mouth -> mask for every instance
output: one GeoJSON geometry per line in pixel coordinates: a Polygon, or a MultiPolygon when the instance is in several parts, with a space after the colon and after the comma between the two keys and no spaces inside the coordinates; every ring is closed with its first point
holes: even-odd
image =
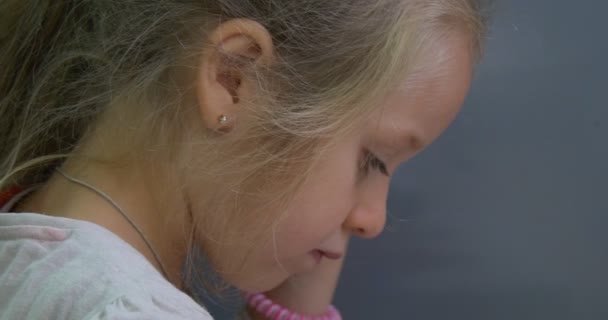
{"type": "Polygon", "coordinates": [[[326,258],[332,260],[337,260],[342,258],[343,254],[342,253],[327,251],[318,249],[314,249],[311,253],[315,259],[320,261],[322,258],[326,258]]]}

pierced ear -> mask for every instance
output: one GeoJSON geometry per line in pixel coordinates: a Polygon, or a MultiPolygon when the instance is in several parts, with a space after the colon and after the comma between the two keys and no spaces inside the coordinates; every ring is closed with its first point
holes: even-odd
{"type": "Polygon", "coordinates": [[[236,118],[246,110],[240,107],[243,101],[253,97],[254,79],[250,79],[243,68],[249,63],[262,64],[271,64],[273,56],[273,46],[271,37],[267,29],[255,21],[247,19],[235,19],[221,24],[209,35],[209,49],[202,54],[196,87],[199,106],[203,121],[206,127],[212,130],[226,131],[226,126],[232,124],[236,118]],[[222,115],[231,120],[222,123],[218,120],[222,115]]]}

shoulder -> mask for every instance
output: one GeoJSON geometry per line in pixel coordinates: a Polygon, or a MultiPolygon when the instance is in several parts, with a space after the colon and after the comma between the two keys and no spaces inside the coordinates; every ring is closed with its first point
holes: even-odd
{"type": "Polygon", "coordinates": [[[125,320],[129,319],[156,320],[214,320],[206,310],[199,306],[192,304],[172,304],[165,300],[172,300],[170,296],[156,297],[152,297],[145,295],[124,295],[106,303],[92,308],[90,313],[83,316],[83,319],[98,320],[125,320]]]}
{"type": "Polygon", "coordinates": [[[205,309],[170,283],[138,252],[111,232],[93,224],[67,219],[20,213],[16,214],[0,214],[0,291],[0,319],[19,319],[195,319],[208,320],[213,319],[205,309]]]}

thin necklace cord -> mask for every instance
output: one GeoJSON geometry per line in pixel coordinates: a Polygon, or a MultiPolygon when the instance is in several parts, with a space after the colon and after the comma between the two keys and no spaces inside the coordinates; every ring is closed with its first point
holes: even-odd
{"type": "Polygon", "coordinates": [[[140,236],[147,246],[152,253],[156,261],[159,265],[162,273],[165,278],[168,279],[167,273],[165,268],[161,260],[159,255],[153,247],[148,239],[141,230],[126,213],[109,195],[93,186],[81,180],[75,178],[69,175],[65,172],[59,168],[55,170],[66,179],[69,181],[79,185],[86,188],[100,196],[110,203],[125,219],[133,228],[140,236]]]}

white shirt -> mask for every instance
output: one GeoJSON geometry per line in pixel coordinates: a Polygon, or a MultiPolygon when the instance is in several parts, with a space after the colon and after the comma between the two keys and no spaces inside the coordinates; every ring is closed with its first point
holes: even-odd
{"type": "Polygon", "coordinates": [[[42,319],[63,320],[103,319],[122,320],[186,319],[212,320],[210,314],[201,306],[166,280],[148,261],[145,257],[123,240],[105,228],[92,223],[71,219],[47,216],[34,213],[7,213],[20,196],[16,196],[0,210],[0,320],[42,319]]]}

